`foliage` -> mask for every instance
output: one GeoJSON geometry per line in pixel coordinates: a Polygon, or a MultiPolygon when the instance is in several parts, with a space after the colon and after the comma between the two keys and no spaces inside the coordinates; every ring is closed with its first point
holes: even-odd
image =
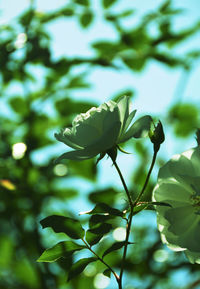
{"type": "MultiPolygon", "coordinates": [[[[86,231],[86,239],[99,256],[103,256],[107,263],[116,269],[120,269],[122,241],[114,240],[111,233],[120,226],[127,223],[123,213],[126,205],[118,210],[116,205],[123,195],[114,188],[98,188],[87,193],[89,205],[95,204],[95,208],[80,218],[81,226],[72,208],[81,211],[80,198],[84,192],[81,184],[74,189],[69,181],[76,177],[95,186],[98,169],[93,158],[82,163],[67,162],[60,167],[53,162],[63,148],[56,145],[53,135],[59,128],[69,126],[75,114],[84,112],[97,103],[95,99],[85,100],[91,84],[87,82],[87,76],[95,69],[110,69],[122,71],[141,72],[151,61],[158,62],[171,69],[178,67],[189,70],[196,58],[200,56],[199,51],[189,51],[182,55],[175,55],[175,47],[199,31],[199,23],[184,30],[174,32],[173,21],[182,11],[174,8],[168,0],[156,10],[140,18],[140,22],[127,28],[123,21],[134,16],[134,11],[128,9],[118,12],[113,8],[121,1],[101,1],[101,11],[106,25],[111,25],[117,35],[116,40],[97,39],[88,44],[93,52],[90,57],[79,55],[75,57],[66,56],[59,58],[54,57],[52,40],[48,28],[54,21],[72,19],[78,23],[82,32],[96,25],[96,13],[90,1],[74,0],[59,9],[44,13],[40,12],[32,5],[9,24],[2,24],[0,28],[0,76],[1,88],[0,103],[2,107],[0,111],[0,194],[1,199],[0,210],[0,248],[1,252],[0,269],[0,288],[40,289],[61,288],[91,288],[97,272],[103,272],[107,277],[111,273],[92,255],[82,257],[86,247],[79,238],[83,237],[83,226],[86,231]],[[65,228],[53,233],[51,229],[42,230],[39,221],[43,219],[42,223],[45,228],[49,226],[47,220],[49,215],[57,216],[54,221],[65,228]],[[27,150],[20,156],[15,155],[13,145],[17,143],[24,143],[27,150]],[[81,92],[82,100],[77,102],[73,96],[81,92]],[[153,35],[149,32],[152,25],[156,27],[157,34],[153,35]],[[94,273],[88,274],[86,270],[89,263],[94,273]],[[66,283],[66,271],[70,282],[66,283]],[[46,263],[35,262],[38,258],[46,263]],[[84,69],[84,73],[80,73],[79,68],[84,69]],[[70,235],[75,241],[68,240],[70,235]],[[85,226],[88,220],[90,226],[85,226]],[[73,200],[73,206],[69,205],[73,200]]],[[[148,225],[134,230],[134,244],[129,244],[129,254],[125,267],[128,279],[148,280],[141,288],[158,288],[164,284],[165,288],[174,287],[169,276],[184,267],[196,281],[199,266],[186,263],[182,255],[171,253],[171,257],[165,262],[158,263],[154,257],[157,250],[164,250],[155,229],[148,225]]],[[[196,108],[191,104],[183,104],[180,106],[171,108],[168,114],[176,135],[183,137],[188,136],[199,122],[196,108]]],[[[134,148],[140,159],[140,165],[132,172],[130,189],[134,197],[144,182],[150,153],[145,143],[135,142],[134,148]]],[[[151,180],[147,188],[147,196],[149,200],[155,180],[151,180]]],[[[113,96],[119,96],[120,92],[113,89],[113,96]]],[[[126,89],[128,95],[132,95],[134,90],[126,89]]]]}

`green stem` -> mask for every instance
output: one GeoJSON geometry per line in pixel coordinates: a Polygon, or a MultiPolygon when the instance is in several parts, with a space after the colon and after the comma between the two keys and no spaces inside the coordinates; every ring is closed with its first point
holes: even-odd
{"type": "Polygon", "coordinates": [[[133,207],[135,207],[141,198],[145,190],[147,185],[152,171],[155,164],[156,159],[158,151],[154,151],[154,154],[152,160],[151,165],[148,172],[145,182],[141,191],[137,197],[133,204],[133,207]]]}
{"type": "Polygon", "coordinates": [[[131,196],[124,179],[122,174],[116,162],[114,160],[113,163],[119,175],[123,185],[125,191],[129,201],[130,209],[130,213],[126,229],[126,236],[125,243],[122,260],[121,265],[120,275],[118,279],[117,280],[119,287],[119,289],[122,289],[122,279],[124,271],[124,267],[126,259],[127,251],[128,247],[128,243],[130,235],[131,229],[132,220],[133,216],[134,208],[135,207],[142,196],[145,190],[147,185],[152,171],[156,160],[157,152],[159,151],[154,151],[154,154],[152,160],[151,165],[148,172],[145,182],[141,191],[135,201],[133,203],[131,196]]]}
{"type": "Polygon", "coordinates": [[[122,174],[116,162],[117,161],[113,161],[113,163],[118,173],[122,183],[127,196],[129,201],[130,206],[134,205],[133,204],[133,201],[127,186],[124,179],[122,174]]]}
{"type": "Polygon", "coordinates": [[[117,282],[119,282],[119,277],[115,271],[109,266],[111,265],[109,265],[99,256],[95,253],[96,252],[92,250],[92,249],[82,237],[81,241],[82,240],[86,246],[90,251],[91,252],[96,256],[98,260],[104,264],[113,274],[116,279],[117,282]]]}

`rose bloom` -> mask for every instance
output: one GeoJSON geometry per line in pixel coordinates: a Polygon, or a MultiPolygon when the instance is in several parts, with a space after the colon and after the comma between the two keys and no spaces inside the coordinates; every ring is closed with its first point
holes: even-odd
{"type": "Polygon", "coordinates": [[[80,160],[85,160],[93,157],[99,154],[105,155],[107,151],[126,141],[132,137],[138,138],[147,135],[152,120],[150,116],[144,116],[132,124],[132,121],[135,115],[136,110],[129,112],[130,108],[130,102],[129,97],[125,96],[117,102],[109,101],[97,107],[93,107],[85,113],[82,113],[76,116],[72,123],[72,127],[63,129],[60,133],[55,134],[56,139],[64,143],[75,150],[66,152],[57,159],[58,162],[63,159],[80,160]]]}
{"type": "Polygon", "coordinates": [[[164,206],[156,206],[158,228],[161,234],[162,241],[171,249],[177,251],[184,251],[184,252],[191,263],[200,263],[200,146],[178,155],[176,155],[159,170],[158,181],[153,193],[153,201],[169,203],[172,207],[164,206]]]}

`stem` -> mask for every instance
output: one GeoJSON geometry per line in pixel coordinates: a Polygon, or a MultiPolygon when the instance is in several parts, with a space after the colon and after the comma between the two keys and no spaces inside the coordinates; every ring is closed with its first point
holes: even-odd
{"type": "Polygon", "coordinates": [[[127,186],[122,174],[116,162],[114,160],[113,163],[119,175],[123,185],[125,191],[129,201],[129,203],[131,210],[129,217],[129,219],[126,228],[126,236],[125,243],[122,260],[120,274],[118,282],[119,288],[120,289],[122,289],[122,280],[124,269],[124,268],[126,257],[128,247],[128,243],[130,234],[132,221],[133,213],[133,207],[134,209],[133,201],[127,186]]]}
{"type": "Polygon", "coordinates": [[[122,174],[116,162],[117,161],[113,161],[113,163],[119,175],[125,191],[129,201],[130,206],[134,205],[133,204],[133,201],[129,191],[126,184],[122,174]]]}
{"type": "Polygon", "coordinates": [[[137,197],[133,204],[133,207],[135,207],[137,203],[138,203],[144,192],[148,183],[151,173],[155,164],[156,159],[158,151],[154,151],[154,152],[150,168],[149,169],[145,182],[141,191],[137,197]]]}
{"type": "Polygon", "coordinates": [[[92,249],[82,237],[81,241],[82,240],[86,246],[90,251],[91,252],[96,256],[98,260],[102,262],[113,274],[116,279],[117,282],[119,282],[119,277],[113,269],[99,256],[95,253],[92,249]]]}
{"type": "Polygon", "coordinates": [[[126,259],[127,251],[128,247],[128,243],[131,230],[132,219],[133,217],[134,207],[135,207],[142,196],[145,190],[147,185],[152,171],[156,160],[157,152],[159,151],[154,151],[154,154],[152,160],[151,165],[148,172],[145,182],[141,191],[135,201],[133,203],[131,196],[124,179],[122,174],[116,162],[114,160],[113,163],[119,175],[123,185],[125,191],[129,201],[130,207],[130,213],[128,222],[126,228],[126,236],[125,243],[122,260],[121,266],[120,275],[118,279],[116,278],[117,281],[119,286],[119,289],[122,289],[122,279],[124,271],[124,267],[126,259]]]}

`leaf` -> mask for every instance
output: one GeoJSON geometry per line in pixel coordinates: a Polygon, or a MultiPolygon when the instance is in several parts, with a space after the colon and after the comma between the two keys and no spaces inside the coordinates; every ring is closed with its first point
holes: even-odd
{"type": "Polygon", "coordinates": [[[141,211],[147,209],[145,208],[149,208],[147,207],[151,205],[168,206],[171,207],[171,205],[167,203],[163,202],[141,202],[139,203],[135,206],[133,211],[134,215],[140,212],[141,211]]]}
{"type": "MultiPolygon", "coordinates": [[[[124,246],[126,242],[124,241],[120,242],[119,242],[112,244],[114,245],[110,245],[112,246],[106,250],[103,255],[102,258],[106,256],[108,254],[112,252],[120,249],[124,246]]],[[[128,244],[132,244],[134,243],[128,242],[128,244]]]]}
{"type": "Polygon", "coordinates": [[[118,216],[123,217],[123,212],[120,211],[120,210],[113,208],[112,208],[106,204],[102,203],[100,203],[96,205],[94,209],[86,213],[89,214],[99,214],[99,213],[112,215],[113,216],[118,216]]]}
{"type": "Polygon", "coordinates": [[[74,239],[82,239],[84,236],[85,231],[84,230],[81,226],[79,221],[75,219],[70,218],[63,216],[56,215],[52,215],[40,221],[41,224],[43,228],[51,227],[56,233],[64,233],[70,237],[74,239]]]}
{"type": "Polygon", "coordinates": [[[15,112],[20,114],[25,115],[28,113],[28,107],[26,102],[23,98],[19,97],[14,97],[16,98],[12,98],[10,101],[10,104],[12,108],[15,112]]]}
{"type": "Polygon", "coordinates": [[[136,205],[133,210],[133,214],[135,215],[141,211],[147,208],[148,206],[149,205],[145,203],[141,203],[137,205],[136,205]]]}
{"type": "Polygon", "coordinates": [[[95,214],[97,215],[92,215],[89,220],[89,227],[91,228],[95,226],[95,225],[100,223],[104,223],[109,220],[113,218],[113,216],[107,215],[103,215],[95,214]]]}
{"type": "Polygon", "coordinates": [[[91,245],[93,245],[100,241],[100,239],[112,229],[112,225],[107,223],[99,223],[92,227],[88,230],[87,230],[86,234],[86,238],[87,242],[91,245]]]}
{"type": "Polygon", "coordinates": [[[103,235],[107,233],[112,229],[112,225],[107,223],[102,223],[95,225],[95,226],[87,231],[88,233],[88,231],[94,234],[101,234],[103,235]]]}
{"type": "Polygon", "coordinates": [[[71,241],[65,241],[57,243],[54,247],[50,248],[45,250],[42,254],[37,261],[38,262],[53,262],[57,260],[62,257],[66,258],[66,257],[70,256],[75,252],[83,249],[87,247],[86,246],[82,246],[75,243],[71,241]]]}
{"type": "Polygon", "coordinates": [[[171,124],[173,124],[174,130],[177,136],[181,137],[185,137],[194,132],[199,125],[199,108],[193,104],[187,103],[179,105],[177,104],[172,107],[169,112],[169,117],[168,117],[171,124]]]}
{"type": "Polygon", "coordinates": [[[89,6],[89,1],[87,0],[74,0],[75,3],[85,6],[89,6]]]}
{"type": "Polygon", "coordinates": [[[93,233],[88,230],[86,233],[86,240],[90,245],[91,246],[92,246],[98,243],[103,237],[103,235],[98,235],[93,233]]]}
{"type": "Polygon", "coordinates": [[[155,205],[164,206],[173,207],[171,205],[165,202],[148,202],[148,205],[155,205]]]}
{"type": "Polygon", "coordinates": [[[104,275],[110,278],[111,274],[111,270],[109,269],[105,269],[103,272],[104,275]]]}
{"type": "Polygon", "coordinates": [[[68,164],[69,168],[69,175],[72,175],[81,177],[87,179],[91,181],[95,181],[96,179],[96,175],[97,167],[96,167],[94,159],[88,159],[90,160],[86,160],[83,162],[79,162],[79,163],[69,160],[68,164]]]}
{"type": "Polygon", "coordinates": [[[92,12],[88,11],[87,11],[81,15],[79,19],[80,23],[82,26],[82,27],[86,28],[92,23],[93,19],[94,16],[92,12]]]}
{"type": "Polygon", "coordinates": [[[82,273],[86,266],[92,262],[96,261],[98,259],[94,257],[90,257],[92,258],[84,258],[80,260],[74,264],[72,266],[68,274],[68,280],[66,281],[69,281],[77,276],[81,273],[82,273]]]}
{"type": "Polygon", "coordinates": [[[90,193],[89,196],[89,200],[94,203],[106,203],[108,205],[112,205],[116,200],[119,193],[114,189],[111,186],[110,188],[104,189],[90,193]]]}
{"type": "Polygon", "coordinates": [[[108,8],[114,4],[114,3],[118,1],[116,0],[103,0],[103,2],[102,3],[104,8],[108,8]]]}

